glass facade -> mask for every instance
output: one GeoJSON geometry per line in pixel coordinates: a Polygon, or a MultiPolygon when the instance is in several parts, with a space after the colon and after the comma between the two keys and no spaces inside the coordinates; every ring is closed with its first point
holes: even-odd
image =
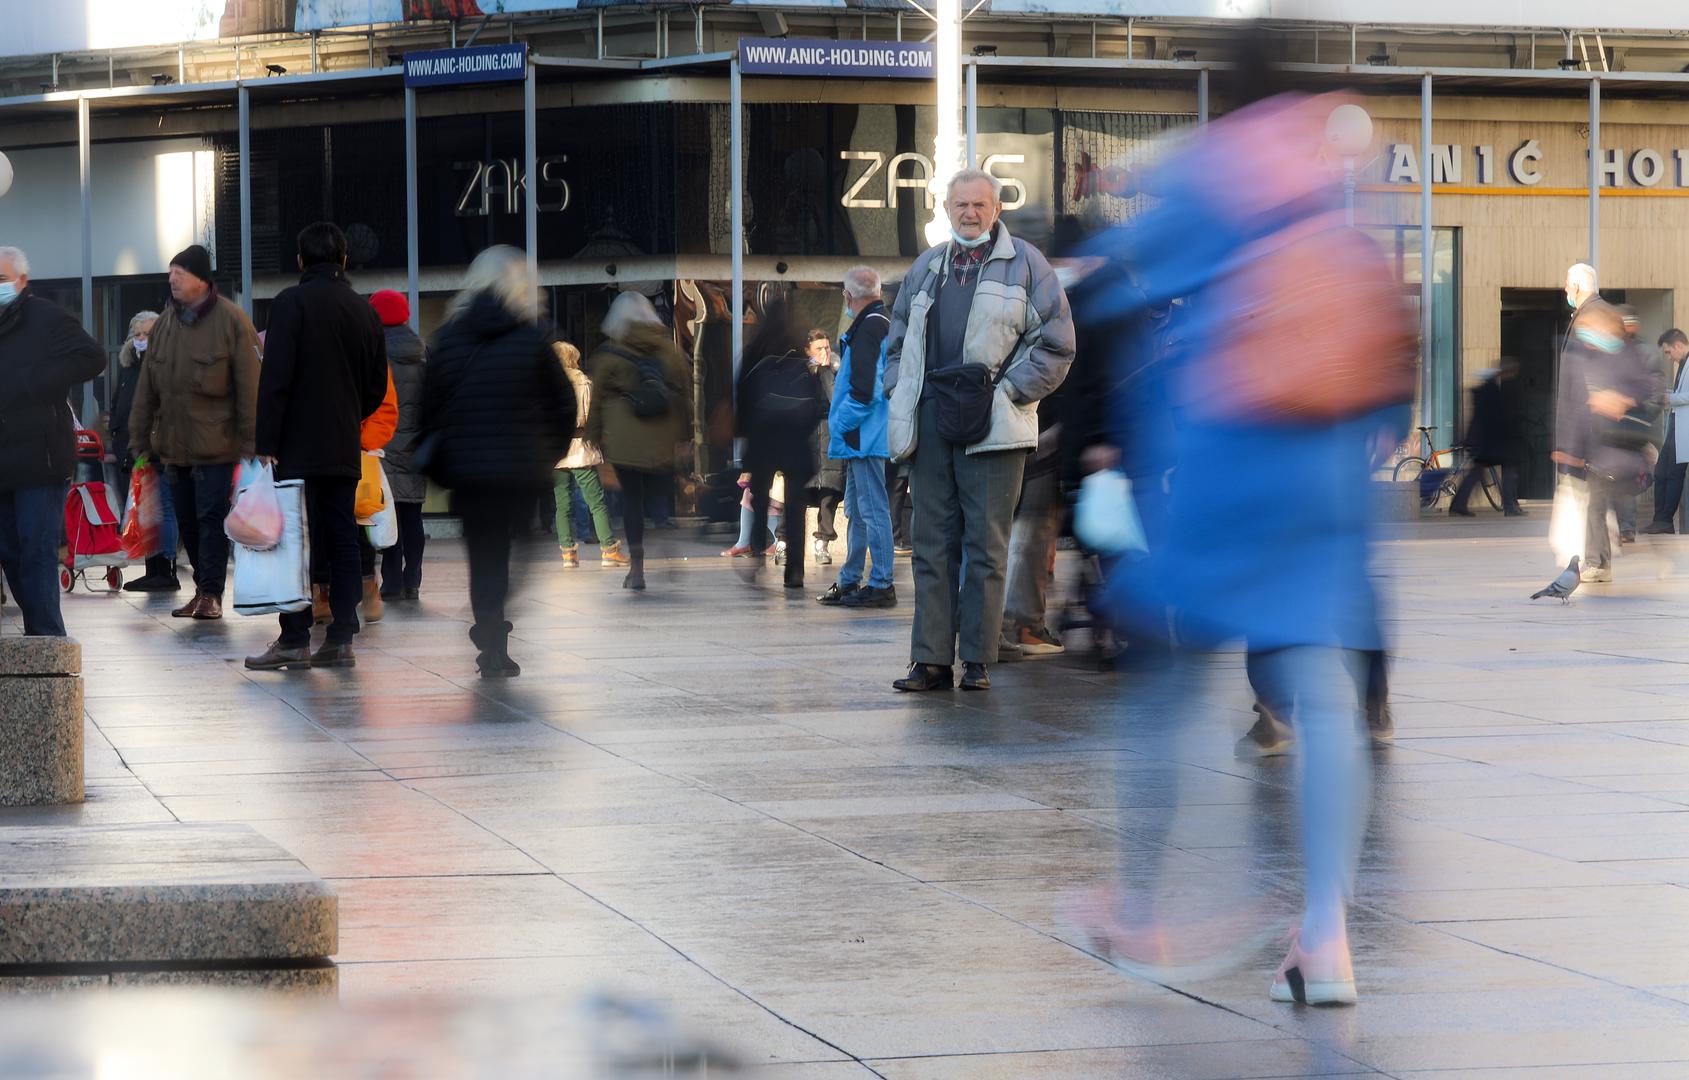
{"type": "MultiPolygon", "coordinates": [[[[1463,425],[1460,411],[1462,398],[1459,362],[1459,229],[1433,227],[1431,268],[1432,332],[1428,347],[1422,347],[1422,360],[1430,369],[1421,378],[1425,399],[1418,403],[1416,424],[1434,427],[1436,444],[1440,449],[1453,445],[1463,425]]],[[[1392,263],[1418,326],[1424,324],[1421,318],[1422,244],[1418,225],[1364,228],[1381,246],[1392,263]]]]}

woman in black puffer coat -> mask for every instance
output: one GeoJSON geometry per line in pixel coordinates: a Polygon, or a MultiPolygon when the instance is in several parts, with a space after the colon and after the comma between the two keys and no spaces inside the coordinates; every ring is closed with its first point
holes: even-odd
{"type": "Polygon", "coordinates": [[[537,496],[551,486],[553,464],[567,453],[576,418],[574,394],[552,350],[553,333],[539,318],[538,287],[520,250],[498,245],[483,252],[471,263],[465,288],[454,299],[428,350],[420,436],[428,476],[453,491],[452,508],[462,521],[469,562],[469,590],[475,622],[469,635],[480,651],[477,662],[482,677],[508,677],[521,673],[506,648],[512,627],[503,614],[510,589],[510,550],[513,531],[531,518],[537,496]]]}

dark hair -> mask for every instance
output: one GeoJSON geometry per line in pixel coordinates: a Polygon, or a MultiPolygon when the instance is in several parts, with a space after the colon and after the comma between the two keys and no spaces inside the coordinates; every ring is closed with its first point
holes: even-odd
{"type": "Polygon", "coordinates": [[[809,331],[805,341],[806,346],[816,341],[830,341],[830,337],[825,331],[818,328],[814,328],[809,331]]]}
{"type": "Polygon", "coordinates": [[[347,257],[348,243],[344,232],[332,222],[320,221],[307,226],[298,234],[297,249],[299,257],[306,266],[323,263],[341,264],[347,257]]]}
{"type": "Polygon", "coordinates": [[[1680,344],[1689,344],[1689,337],[1682,329],[1672,328],[1661,335],[1658,341],[1659,347],[1663,348],[1669,345],[1680,344]]]}

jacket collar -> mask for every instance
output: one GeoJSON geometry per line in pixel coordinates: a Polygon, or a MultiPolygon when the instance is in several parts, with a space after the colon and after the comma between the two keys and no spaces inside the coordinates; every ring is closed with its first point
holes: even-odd
{"type": "Polygon", "coordinates": [[[329,280],[349,284],[344,268],[336,263],[323,262],[311,264],[303,269],[300,279],[301,284],[314,280],[329,280]]]}
{"type": "Polygon", "coordinates": [[[846,332],[846,336],[851,336],[867,316],[878,313],[883,316],[887,314],[883,300],[876,299],[854,316],[851,325],[846,332]]]}
{"type": "Polygon", "coordinates": [[[178,316],[183,324],[191,326],[206,315],[216,306],[219,296],[216,286],[212,284],[203,300],[195,305],[189,306],[172,299],[171,306],[178,316]]]}
{"type": "Polygon", "coordinates": [[[18,291],[12,302],[0,309],[0,334],[7,333],[14,329],[22,318],[23,311],[33,294],[32,288],[28,286],[18,291]]]}

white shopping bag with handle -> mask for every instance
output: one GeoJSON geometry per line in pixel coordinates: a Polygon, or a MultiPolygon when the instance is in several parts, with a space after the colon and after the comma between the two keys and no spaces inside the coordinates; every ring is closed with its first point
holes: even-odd
{"type": "Polygon", "coordinates": [[[1551,513],[1549,538],[1556,564],[1565,565],[1574,555],[1582,560],[1585,552],[1588,494],[1587,481],[1561,474],[1556,486],[1551,513]]]}
{"type": "Polygon", "coordinates": [[[274,481],[274,494],[281,506],[283,525],[279,543],[266,550],[257,550],[238,543],[232,544],[233,560],[234,609],[242,616],[305,610],[311,603],[308,528],[304,499],[304,480],[274,481]]]}

